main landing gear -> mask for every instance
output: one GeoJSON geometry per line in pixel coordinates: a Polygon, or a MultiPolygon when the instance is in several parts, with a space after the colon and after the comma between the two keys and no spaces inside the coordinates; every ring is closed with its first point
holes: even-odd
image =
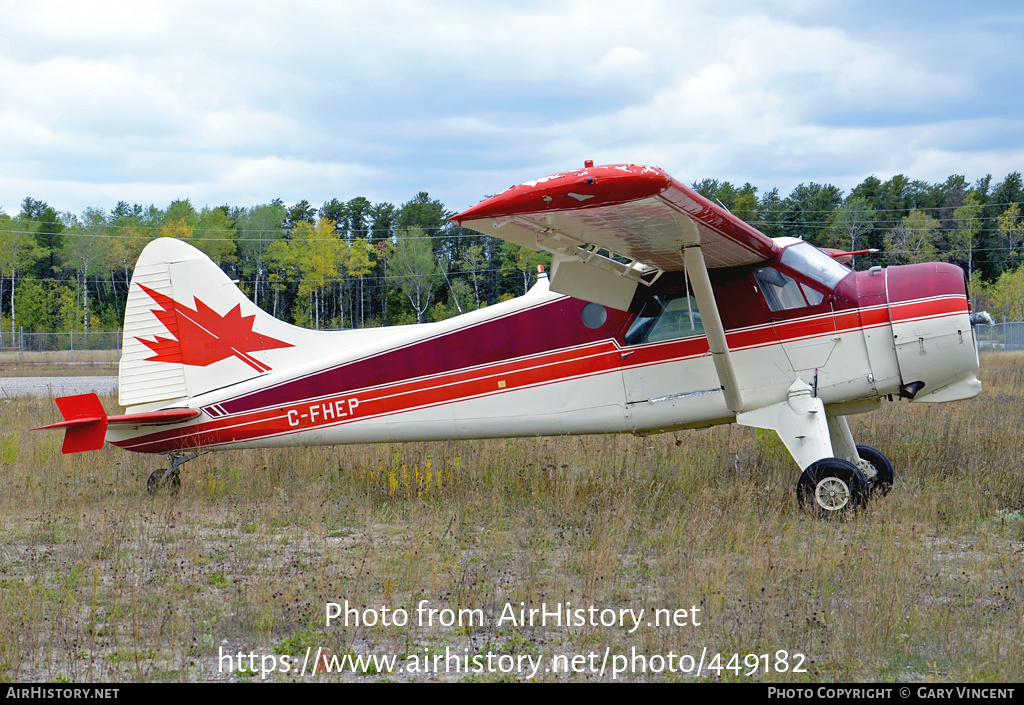
{"type": "Polygon", "coordinates": [[[172,495],[177,495],[180,490],[180,466],[208,451],[196,451],[191,453],[168,453],[167,456],[169,464],[168,468],[154,471],[149,477],[146,484],[147,493],[154,495],[159,489],[165,486],[169,486],[172,495]]]}
{"type": "Polygon", "coordinates": [[[871,409],[877,402],[856,403],[826,408],[808,384],[798,379],[789,388],[786,401],[737,414],[737,422],[742,425],[775,430],[799,466],[804,468],[797,485],[797,498],[799,506],[818,518],[829,520],[848,517],[865,506],[870,498],[884,496],[891,490],[894,480],[893,465],[887,457],[875,448],[855,445],[844,412],[860,413],[871,409]]]}
{"type": "Polygon", "coordinates": [[[883,453],[869,446],[856,446],[861,460],[856,464],[841,458],[825,458],[814,462],[803,471],[797,485],[797,498],[799,506],[817,518],[831,520],[846,518],[867,505],[868,500],[874,496],[885,496],[891,490],[894,480],[893,465],[883,453]]]}

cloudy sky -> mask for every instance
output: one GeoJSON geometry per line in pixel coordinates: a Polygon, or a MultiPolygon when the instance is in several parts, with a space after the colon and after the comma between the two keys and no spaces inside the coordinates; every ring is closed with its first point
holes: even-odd
{"type": "Polygon", "coordinates": [[[972,180],[1024,170],[1024,4],[1017,2],[694,1],[686,0],[575,1],[339,0],[328,2],[129,2],[0,0],[0,207],[13,216],[27,195],[76,214],[90,206],[110,210],[119,200],[162,207],[186,197],[196,205],[256,205],[280,197],[287,203],[364,197],[401,204],[422,190],[458,211],[517,182],[595,162],[653,164],[686,182],[709,177],[788,192],[800,182],[831,182],[847,191],[870,174],[939,181],[956,172],[972,180]]]}

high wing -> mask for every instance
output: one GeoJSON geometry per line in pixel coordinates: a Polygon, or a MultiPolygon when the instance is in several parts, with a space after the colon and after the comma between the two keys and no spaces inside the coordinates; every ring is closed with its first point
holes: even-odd
{"type": "Polygon", "coordinates": [[[684,269],[682,247],[699,245],[708,268],[753,264],[775,256],[780,248],[767,236],[657,168],[637,165],[608,165],[554,175],[515,186],[451,218],[456,224],[534,249],[545,250],[554,255],[551,289],[621,309],[627,308],[638,283],[652,281],[651,269],[661,272],[684,269]]]}
{"type": "Polygon", "coordinates": [[[753,264],[774,257],[781,249],[772,239],[656,168],[637,165],[613,165],[593,168],[589,163],[583,170],[554,175],[513,187],[451,218],[457,224],[525,246],[553,253],[550,287],[553,291],[627,311],[639,284],[651,285],[662,272],[685,269],[704,321],[706,335],[728,408],[737,414],[746,408],[708,273],[708,268],[753,264]]]}

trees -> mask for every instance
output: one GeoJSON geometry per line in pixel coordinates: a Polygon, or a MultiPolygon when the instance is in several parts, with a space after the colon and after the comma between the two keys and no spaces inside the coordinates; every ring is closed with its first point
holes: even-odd
{"type": "Polygon", "coordinates": [[[259,307],[264,293],[262,285],[267,276],[267,252],[272,243],[282,239],[285,234],[283,225],[286,217],[286,209],[279,204],[270,203],[252,207],[241,212],[235,222],[237,234],[237,249],[242,261],[241,272],[246,279],[252,282],[253,301],[259,307]]]}
{"type": "Polygon", "coordinates": [[[0,282],[5,277],[9,277],[9,293],[11,317],[11,333],[13,338],[17,330],[16,299],[17,279],[19,274],[31,267],[43,254],[43,250],[38,245],[26,219],[21,217],[16,218],[0,217],[0,236],[4,245],[0,249],[0,282]]]}
{"type": "MultiPolygon", "coordinates": [[[[548,256],[451,225],[445,205],[424,191],[400,206],[359,197],[326,200],[318,212],[305,200],[288,208],[280,199],[258,206],[195,207],[188,199],[176,200],[165,209],[120,201],[108,216],[92,207],[78,217],[60,213],[43,201],[26,197],[17,218],[0,214],[0,311],[5,331],[23,322],[57,331],[61,325],[95,329],[100,315],[111,325],[120,320],[134,264],[143,246],[157,235],[182,238],[196,245],[238,278],[256,303],[276,316],[316,328],[434,320],[525,292],[535,279],[536,264],[546,262],[548,256]]],[[[934,185],[897,175],[884,181],[872,175],[853,188],[845,201],[839,187],[820,183],[801,184],[784,197],[778,191],[705,178],[693,186],[769,236],[791,235],[846,250],[885,246],[887,252],[860,262],[878,264],[947,259],[963,266],[971,280],[972,291],[993,290],[1006,272],[1015,275],[1024,259],[1024,179],[1016,171],[997,183],[990,175],[972,183],[957,173],[934,185]]],[[[1005,300],[1013,299],[1010,277],[1001,287],[1005,300]]]]}
{"type": "Polygon", "coordinates": [[[89,276],[101,273],[105,268],[110,241],[108,237],[108,225],[105,213],[99,209],[88,208],[83,215],[81,221],[76,220],[74,226],[68,229],[66,237],[68,241],[64,257],[65,267],[75,273],[82,302],[82,323],[84,332],[90,331],[89,276]]]}
{"type": "Polygon", "coordinates": [[[23,201],[20,217],[23,223],[32,222],[31,227],[35,234],[35,240],[40,249],[40,255],[35,261],[35,268],[37,275],[41,278],[53,278],[59,271],[61,267],[61,252],[64,242],[62,234],[64,226],[57,211],[44,202],[27,197],[23,201]]]}
{"type": "Polygon", "coordinates": [[[1024,321],[1024,265],[1020,265],[1016,270],[1004,272],[996,282],[987,288],[988,306],[995,319],[1005,321],[1024,321]]]}
{"type": "Polygon", "coordinates": [[[934,241],[939,229],[940,225],[938,220],[916,209],[912,209],[885,237],[885,244],[887,252],[897,261],[903,263],[917,263],[936,259],[938,251],[934,241]]]}
{"type": "Polygon", "coordinates": [[[962,204],[953,213],[953,229],[946,238],[949,244],[949,256],[952,261],[962,264],[967,273],[969,282],[973,277],[975,244],[981,228],[981,217],[983,205],[983,198],[977,191],[971,191],[965,197],[962,204]]]}
{"type": "Polygon", "coordinates": [[[842,191],[831,184],[818,184],[813,182],[808,185],[799,184],[781,204],[782,229],[786,235],[801,238],[815,244],[823,244],[825,231],[828,227],[828,222],[833,212],[842,204],[842,191]]]}
{"type": "Polygon", "coordinates": [[[105,258],[103,264],[106,271],[110,273],[114,300],[115,317],[119,322],[123,317],[122,312],[134,266],[142,250],[151,238],[147,231],[140,225],[140,215],[123,215],[112,222],[110,230],[112,234],[105,249],[105,258]],[[120,275],[120,287],[115,280],[115,274],[120,275]]]}
{"type": "Polygon", "coordinates": [[[830,230],[830,237],[826,239],[830,246],[851,251],[865,248],[861,246],[867,235],[874,227],[877,214],[864,196],[850,196],[842,206],[835,211],[830,230]]]}
{"type": "Polygon", "coordinates": [[[483,278],[482,271],[486,265],[486,259],[484,255],[483,247],[479,245],[471,245],[464,250],[462,260],[458,263],[468,274],[473,287],[475,308],[480,308],[481,304],[481,299],[480,284],[483,278]]]}
{"type": "Polygon", "coordinates": [[[317,211],[307,200],[303,199],[287,210],[287,216],[285,220],[285,227],[290,234],[298,224],[304,222],[311,224],[315,222],[317,211]]]}
{"type": "Polygon", "coordinates": [[[194,246],[201,250],[223,269],[230,270],[234,267],[237,261],[237,248],[236,243],[237,231],[234,223],[229,216],[227,205],[215,208],[204,207],[199,213],[198,223],[194,228],[189,241],[194,246]]]}
{"type": "Polygon", "coordinates": [[[324,291],[339,274],[340,253],[336,222],[322,217],[314,225],[305,220],[296,223],[289,246],[291,252],[290,261],[296,268],[299,279],[294,318],[296,324],[320,329],[326,320],[324,301],[324,291]]]}
{"type": "Polygon", "coordinates": [[[758,217],[752,224],[764,233],[770,237],[778,237],[784,235],[784,231],[782,223],[782,202],[777,187],[763,194],[758,205],[758,217]]]}
{"type": "Polygon", "coordinates": [[[1006,252],[1005,256],[1010,266],[1020,261],[1020,252],[1021,246],[1024,241],[1024,222],[1021,218],[1019,203],[1014,202],[998,217],[997,225],[1001,240],[1006,252]]]}
{"type": "Polygon", "coordinates": [[[398,237],[394,253],[390,259],[393,281],[407,299],[414,310],[416,322],[421,324],[424,320],[424,316],[434,297],[434,290],[443,277],[429,239],[425,235],[423,230],[417,226],[411,226],[398,237]]]}
{"type": "Polygon", "coordinates": [[[365,237],[356,237],[351,242],[345,260],[345,270],[348,275],[358,279],[359,325],[363,326],[365,322],[363,302],[363,278],[372,271],[374,260],[374,250],[365,237]]]}

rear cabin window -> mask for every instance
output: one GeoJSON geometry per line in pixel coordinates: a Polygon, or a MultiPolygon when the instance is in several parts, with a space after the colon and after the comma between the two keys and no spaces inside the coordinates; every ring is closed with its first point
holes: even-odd
{"type": "Polygon", "coordinates": [[[696,301],[692,296],[681,293],[674,297],[664,296],[653,296],[646,301],[640,313],[629,329],[624,340],[628,345],[658,342],[693,336],[703,336],[705,332],[696,301]]]}

